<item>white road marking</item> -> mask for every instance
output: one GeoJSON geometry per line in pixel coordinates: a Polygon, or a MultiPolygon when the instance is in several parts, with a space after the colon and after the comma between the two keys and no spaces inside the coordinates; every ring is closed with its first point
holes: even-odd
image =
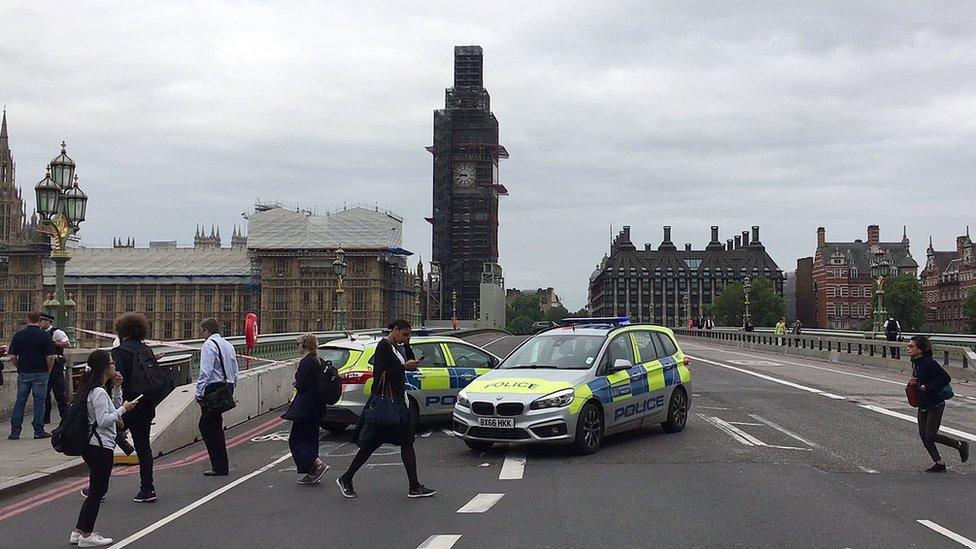
{"type": "Polygon", "coordinates": [[[830,398],[838,400],[846,400],[846,398],[841,396],[826,392],[821,390],[756,372],[730,365],[688,355],[693,360],[710,364],[753,376],[773,382],[830,398]]]}
{"type": "Polygon", "coordinates": [[[461,537],[461,535],[455,534],[449,534],[445,535],[432,535],[419,545],[417,549],[450,549],[461,537]]]}
{"type": "Polygon", "coordinates": [[[430,437],[433,432],[434,431],[426,431],[420,436],[423,438],[425,438],[430,437]]]}
{"type": "MultiPolygon", "coordinates": [[[[917,424],[917,417],[897,412],[873,405],[861,404],[860,407],[893,417],[905,420],[917,424]]],[[[972,441],[976,441],[976,435],[944,426],[942,425],[938,431],[950,434],[972,441]]]]}
{"type": "Polygon", "coordinates": [[[917,520],[918,523],[964,546],[972,549],[976,549],[976,542],[943,527],[929,520],[917,520]]]}
{"type": "Polygon", "coordinates": [[[486,348],[491,345],[505,338],[514,337],[510,335],[506,335],[490,341],[480,346],[483,348],[486,348]]]}
{"type": "Polygon", "coordinates": [[[268,464],[218,489],[160,520],[133,534],[114,544],[113,548],[120,549],[132,543],[141,539],[169,523],[177,519],[247,481],[276,466],[282,462],[291,458],[291,454],[287,453],[268,464]]]}
{"type": "Polygon", "coordinates": [[[483,513],[487,511],[505,495],[501,493],[480,493],[463,506],[457,510],[457,513],[483,513]]]}
{"type": "Polygon", "coordinates": [[[725,407],[711,406],[701,405],[697,405],[694,407],[701,409],[708,409],[723,410],[727,410],[729,409],[725,407]]]}
{"type": "Polygon", "coordinates": [[[870,473],[874,474],[878,473],[878,471],[874,469],[863,466],[858,466],[858,468],[862,471],[866,473],[870,473]]]}
{"type": "Polygon", "coordinates": [[[788,446],[773,445],[767,443],[740,429],[728,422],[713,416],[712,419],[715,424],[721,425],[745,439],[749,441],[752,445],[780,449],[799,450],[803,451],[810,450],[809,448],[803,448],[788,446]]]}
{"type": "Polygon", "coordinates": [[[443,432],[448,436],[455,436],[455,435],[454,431],[447,429],[442,429],[443,432]]]}
{"type": "Polygon", "coordinates": [[[735,440],[747,446],[753,446],[754,444],[744,437],[740,436],[741,430],[737,429],[734,431],[725,426],[728,425],[723,422],[716,421],[718,418],[701,414],[696,414],[701,418],[709,423],[710,423],[729,435],[735,440]]]}
{"type": "Polygon", "coordinates": [[[748,422],[732,421],[728,421],[729,424],[743,426],[763,426],[763,424],[761,423],[748,422]]]}
{"type": "Polygon", "coordinates": [[[784,434],[802,443],[815,448],[819,448],[819,445],[804,438],[767,419],[755,414],[750,414],[751,417],[784,434]]]}
{"type": "Polygon", "coordinates": [[[526,455],[524,451],[510,451],[506,455],[499,476],[499,480],[519,480],[523,478],[526,459],[526,455]]]}

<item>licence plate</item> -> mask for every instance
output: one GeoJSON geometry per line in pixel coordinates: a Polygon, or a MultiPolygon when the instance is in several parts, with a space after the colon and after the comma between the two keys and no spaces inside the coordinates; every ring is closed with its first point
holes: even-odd
{"type": "Polygon", "coordinates": [[[515,426],[513,418],[501,419],[503,418],[479,418],[479,427],[502,428],[514,428],[515,426]]]}

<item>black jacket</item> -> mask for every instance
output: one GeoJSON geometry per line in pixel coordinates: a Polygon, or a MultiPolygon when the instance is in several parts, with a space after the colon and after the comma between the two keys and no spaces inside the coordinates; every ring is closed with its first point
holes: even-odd
{"type": "Polygon", "coordinates": [[[306,355],[299,363],[295,376],[295,387],[297,392],[288,409],[282,417],[287,420],[298,422],[313,422],[317,423],[321,420],[324,410],[324,406],[319,400],[317,392],[317,382],[322,370],[322,364],[316,355],[306,355]]]}
{"type": "MultiPolygon", "coordinates": [[[[381,380],[385,374],[385,382],[391,389],[396,402],[403,401],[405,392],[405,368],[395,353],[392,345],[387,338],[383,338],[377,345],[373,359],[373,383],[372,394],[378,394],[382,391],[381,380]]],[[[415,358],[412,348],[408,344],[403,347],[404,360],[411,360],[415,358]]]]}
{"type": "MultiPolygon", "coordinates": [[[[130,401],[139,396],[131,387],[133,360],[134,353],[143,347],[149,348],[142,340],[127,339],[118,346],[112,349],[111,353],[117,372],[123,376],[122,390],[123,400],[130,401]]],[[[135,409],[125,413],[124,417],[133,418],[137,416],[147,419],[155,417],[155,404],[149,399],[141,399],[135,409]]]]}
{"type": "Polygon", "coordinates": [[[925,409],[937,406],[943,403],[944,399],[938,394],[941,389],[950,383],[951,379],[950,374],[933,358],[924,356],[918,359],[913,359],[913,374],[919,385],[919,407],[925,409]],[[923,385],[925,390],[920,390],[923,385]]]}

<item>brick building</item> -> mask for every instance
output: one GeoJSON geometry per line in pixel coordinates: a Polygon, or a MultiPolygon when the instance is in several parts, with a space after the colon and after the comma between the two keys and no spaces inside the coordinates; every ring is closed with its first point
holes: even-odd
{"type": "Polygon", "coordinates": [[[655,250],[650,243],[639,249],[631,242],[630,226],[625,226],[611,244],[610,253],[603,258],[589,279],[589,305],[592,316],[628,316],[638,321],[670,326],[685,326],[689,316],[698,318],[728,284],[742,281],[746,277],[756,278],[761,276],[770,279],[779,295],[784,293],[784,273],[767,253],[759,238],[759,226],[753,226],[751,236],[747,230],[722,244],[719,240],[719,227],[711,227],[711,240],[704,250],[693,250],[689,243],[680,251],[671,240],[671,227],[664,226],[664,240],[655,250]]]}
{"type": "Polygon", "coordinates": [[[910,254],[910,242],[905,231],[900,242],[881,242],[879,225],[870,225],[867,229],[867,242],[857,238],[852,242],[827,242],[825,228],[819,227],[817,235],[817,250],[813,261],[812,274],[816,326],[822,328],[858,330],[865,320],[871,318],[873,297],[871,265],[879,260],[883,276],[903,274],[917,275],[918,265],[910,254]]]}
{"type": "Polygon", "coordinates": [[[963,312],[963,303],[976,285],[976,246],[971,239],[967,228],[966,235],[956,237],[956,249],[952,251],[936,251],[930,239],[928,248],[926,264],[921,274],[923,293],[927,311],[926,322],[939,332],[968,332],[967,320],[963,312]]]}

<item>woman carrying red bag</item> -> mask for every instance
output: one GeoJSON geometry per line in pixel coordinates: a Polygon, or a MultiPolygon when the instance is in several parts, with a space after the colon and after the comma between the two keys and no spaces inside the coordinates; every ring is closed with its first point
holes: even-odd
{"type": "Polygon", "coordinates": [[[939,433],[942,418],[945,408],[945,400],[953,395],[950,386],[951,378],[944,368],[933,357],[932,345],[926,336],[913,336],[907,347],[913,367],[913,380],[917,386],[918,418],[919,433],[924,446],[935,463],[924,471],[932,473],[945,472],[946,466],[936,446],[936,442],[957,449],[963,463],[969,459],[969,442],[958,440],[939,433]]]}

